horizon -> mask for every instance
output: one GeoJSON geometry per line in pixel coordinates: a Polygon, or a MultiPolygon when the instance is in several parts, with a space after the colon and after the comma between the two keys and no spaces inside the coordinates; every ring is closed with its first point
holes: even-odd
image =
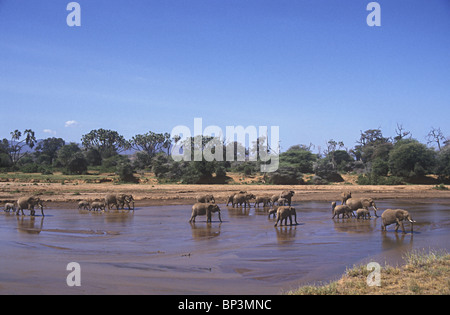
{"type": "Polygon", "coordinates": [[[183,125],[193,129],[194,117],[202,117],[205,126],[214,125],[223,129],[227,126],[280,126],[281,153],[298,144],[326,147],[327,140],[343,141],[346,148],[354,148],[362,130],[381,129],[385,137],[393,137],[398,123],[422,144],[431,128],[441,128],[446,137],[450,136],[448,125],[450,98],[450,2],[445,0],[377,1],[381,8],[381,26],[367,26],[367,1],[251,0],[245,2],[233,0],[183,1],[77,1],[81,7],[81,26],[69,27],[66,22],[68,1],[0,1],[0,105],[4,113],[0,131],[0,138],[6,138],[14,130],[33,129],[38,139],[54,137],[78,143],[83,135],[100,128],[114,130],[126,138],[151,131],[159,133],[169,132],[176,126],[183,125]]]}

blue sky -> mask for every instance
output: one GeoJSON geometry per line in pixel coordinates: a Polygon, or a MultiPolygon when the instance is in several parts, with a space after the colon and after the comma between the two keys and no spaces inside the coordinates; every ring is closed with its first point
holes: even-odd
{"type": "Polygon", "coordinates": [[[135,0],[131,1],[79,0],[81,8],[81,27],[68,27],[66,23],[68,0],[0,0],[0,107],[1,111],[0,138],[8,138],[11,131],[32,128],[38,138],[61,137],[68,141],[80,142],[81,136],[94,129],[102,128],[116,130],[127,138],[150,131],[169,132],[177,125],[185,125],[193,129],[194,117],[202,117],[204,125],[231,126],[280,126],[281,149],[286,150],[290,145],[312,143],[323,148],[329,139],[343,141],[348,148],[353,148],[361,130],[381,128],[385,136],[395,136],[396,123],[400,123],[423,143],[431,127],[440,127],[446,136],[450,135],[450,0],[380,0],[382,27],[369,27],[366,23],[368,0],[135,0]]]}

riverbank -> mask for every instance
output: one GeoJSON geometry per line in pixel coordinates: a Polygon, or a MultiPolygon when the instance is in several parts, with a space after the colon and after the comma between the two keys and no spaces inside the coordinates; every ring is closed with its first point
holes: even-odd
{"type": "Polygon", "coordinates": [[[446,295],[450,294],[450,280],[448,276],[450,273],[450,254],[444,251],[438,252],[434,251],[427,253],[423,251],[413,251],[406,253],[404,258],[405,264],[399,267],[387,266],[382,267],[380,274],[381,276],[379,286],[367,286],[367,278],[372,271],[368,271],[366,266],[357,266],[347,271],[340,280],[331,283],[323,286],[305,286],[287,293],[291,295],[372,295],[376,294],[385,295],[409,295],[413,294],[426,295],[446,295]]]}
{"type": "Polygon", "coordinates": [[[71,182],[67,183],[15,182],[0,182],[0,204],[16,201],[19,197],[29,195],[38,195],[47,203],[64,203],[68,206],[75,207],[79,200],[102,200],[107,193],[123,193],[132,194],[136,201],[136,206],[192,204],[196,201],[197,196],[205,194],[214,194],[217,203],[225,203],[228,196],[234,192],[245,191],[253,193],[257,196],[266,195],[271,196],[285,190],[291,190],[295,191],[293,202],[310,201],[340,201],[340,194],[344,191],[351,191],[354,198],[363,196],[378,199],[429,199],[450,199],[450,190],[437,190],[434,185],[371,186],[351,185],[254,185],[250,184],[234,185],[192,185],[170,184],[119,184],[107,182],[99,183],[71,182]]]}

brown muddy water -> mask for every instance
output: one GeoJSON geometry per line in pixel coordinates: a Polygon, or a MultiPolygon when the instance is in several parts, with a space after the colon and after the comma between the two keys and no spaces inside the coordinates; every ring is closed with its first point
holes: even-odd
{"type": "MultiPolygon", "coordinates": [[[[414,233],[403,234],[394,232],[394,225],[389,226],[387,232],[381,232],[381,218],[367,220],[345,219],[331,219],[330,202],[307,202],[296,204],[299,225],[274,228],[274,219],[268,219],[266,211],[252,208],[246,211],[221,206],[223,223],[219,222],[215,213],[211,224],[206,223],[206,217],[198,217],[195,224],[188,223],[192,206],[163,206],[138,208],[134,211],[98,213],[63,209],[45,209],[45,217],[19,217],[13,214],[0,212],[0,294],[230,294],[278,294],[301,285],[335,280],[352,265],[375,261],[383,265],[401,263],[402,254],[412,249],[450,249],[450,205],[448,200],[427,199],[402,201],[392,200],[376,201],[380,210],[388,208],[403,208],[409,210],[415,220],[414,233]],[[81,265],[81,287],[69,287],[65,280],[70,273],[66,268],[71,261],[81,265]]],[[[409,231],[409,223],[404,226],[409,231]]]]}

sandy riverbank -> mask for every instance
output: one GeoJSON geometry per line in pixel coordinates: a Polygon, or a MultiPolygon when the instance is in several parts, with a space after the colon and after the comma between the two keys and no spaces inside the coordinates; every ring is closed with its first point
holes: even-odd
{"type": "Polygon", "coordinates": [[[70,207],[76,207],[77,202],[81,200],[91,201],[103,198],[106,193],[132,193],[136,201],[136,206],[191,204],[195,202],[197,196],[205,194],[214,194],[217,203],[225,203],[228,195],[242,190],[250,192],[258,196],[263,195],[272,195],[285,190],[295,190],[294,202],[309,201],[315,200],[320,201],[330,201],[339,200],[339,196],[342,191],[351,191],[354,197],[371,197],[375,199],[391,199],[412,198],[416,199],[437,198],[450,199],[450,190],[435,190],[433,185],[372,186],[346,185],[224,185],[206,185],[126,184],[100,183],[72,183],[66,184],[54,183],[1,182],[0,187],[0,204],[17,200],[20,196],[37,195],[47,203],[64,203],[70,207]]]}

